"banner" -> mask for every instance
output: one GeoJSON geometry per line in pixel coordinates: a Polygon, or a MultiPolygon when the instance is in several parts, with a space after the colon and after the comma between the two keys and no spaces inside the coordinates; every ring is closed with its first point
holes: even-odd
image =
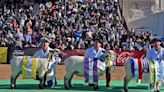
{"type": "Polygon", "coordinates": [[[8,48],[6,47],[0,47],[0,63],[7,63],[7,54],[8,48]]]}
{"type": "MultiPolygon", "coordinates": [[[[120,65],[122,66],[124,62],[128,60],[130,57],[137,58],[143,58],[145,55],[145,51],[131,50],[132,51],[126,50],[121,51],[117,50],[112,50],[117,53],[117,56],[115,61],[116,63],[116,65],[120,65]]],[[[9,49],[8,47],[8,54],[9,52],[8,59],[9,61],[12,57],[12,55],[23,55],[32,56],[36,51],[40,49],[41,48],[29,48],[19,49],[14,47],[10,47],[9,49]]],[[[61,52],[65,53],[65,57],[61,59],[64,60],[67,58],[67,57],[76,55],[79,56],[84,56],[85,52],[85,50],[83,49],[76,49],[72,50],[64,50],[61,52]]],[[[5,62],[7,62],[6,60],[5,62]]],[[[6,53],[7,55],[7,52],[6,53]]]]}
{"type": "Polygon", "coordinates": [[[13,56],[13,55],[16,56],[14,55],[19,56],[33,56],[36,51],[40,49],[41,48],[25,48],[21,49],[16,47],[9,47],[8,50],[8,64],[9,62],[13,56]]]}
{"type": "Polygon", "coordinates": [[[116,61],[116,65],[123,65],[123,63],[127,61],[130,57],[137,58],[143,58],[145,55],[145,51],[141,50],[143,51],[133,50],[122,50],[124,51],[112,50],[117,53],[116,61]]]}

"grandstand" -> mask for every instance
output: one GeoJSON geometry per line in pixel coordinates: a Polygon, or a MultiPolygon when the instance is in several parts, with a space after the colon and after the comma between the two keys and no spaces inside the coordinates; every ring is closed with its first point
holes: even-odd
{"type": "MultiPolygon", "coordinates": [[[[57,48],[66,53],[68,57],[72,55],[84,56],[85,50],[93,45],[93,41],[95,36],[99,37],[102,43],[102,47],[107,50],[112,50],[117,52],[119,58],[115,61],[117,66],[111,69],[112,75],[112,84],[112,88],[105,89],[104,85],[105,81],[105,76],[102,76],[100,82],[100,91],[123,92],[122,86],[123,82],[122,81],[124,76],[123,66],[124,60],[128,58],[130,54],[134,58],[143,58],[147,49],[151,48],[152,38],[160,38],[164,37],[164,20],[164,0],[0,0],[0,66],[0,91],[4,92],[12,90],[8,89],[9,84],[9,80],[11,72],[9,64],[7,64],[13,55],[25,55],[32,56],[36,50],[40,49],[41,38],[47,36],[51,41],[50,48],[57,48]]],[[[47,88],[46,90],[38,90],[43,91],[50,92],[55,90],[56,91],[64,92],[63,80],[64,72],[64,65],[58,65],[57,78],[59,80],[59,84],[56,89],[47,88]]],[[[81,85],[83,78],[75,77],[73,83],[78,84],[75,89],[70,91],[76,92],[79,91],[78,87],[83,87],[79,90],[85,91],[92,90],[86,88],[85,85],[81,85]]],[[[133,80],[130,84],[130,91],[135,92],[143,92],[147,91],[147,87],[145,87],[145,84],[137,88],[133,80]]],[[[19,77],[18,84],[20,86],[16,92],[19,91],[26,92],[27,90],[22,88],[30,85],[21,86],[23,83],[22,77],[19,77]]],[[[30,83],[34,85],[34,88],[30,87],[31,91],[35,91],[37,81],[28,81],[27,79],[26,83],[30,83]]],[[[160,46],[164,47],[164,42],[162,42],[160,46]]]]}

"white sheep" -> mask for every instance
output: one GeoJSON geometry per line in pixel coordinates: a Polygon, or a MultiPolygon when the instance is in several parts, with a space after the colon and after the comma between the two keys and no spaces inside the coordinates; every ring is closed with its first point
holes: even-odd
{"type": "MultiPolygon", "coordinates": [[[[56,54],[53,54],[51,58],[53,59],[53,60],[49,62],[47,58],[37,58],[36,67],[36,69],[37,75],[40,81],[39,85],[39,89],[40,88],[42,89],[45,85],[45,81],[47,81],[51,79],[52,79],[51,72],[52,74],[52,71],[50,67],[51,67],[55,68],[53,69],[55,73],[56,65],[60,62],[61,58],[60,57],[56,58],[56,54]],[[59,59],[59,61],[56,60],[59,59]]],[[[18,77],[22,72],[23,60],[24,56],[14,56],[10,61],[11,68],[12,72],[11,77],[11,86],[10,86],[12,89],[16,87],[16,80],[18,77]]],[[[53,78],[55,77],[54,75],[53,78]]],[[[59,54],[61,54],[60,52],[59,54]]]]}
{"type": "MultiPolygon", "coordinates": [[[[80,77],[84,77],[84,56],[71,56],[69,57],[64,61],[65,65],[66,75],[65,73],[64,82],[65,89],[70,89],[68,88],[72,87],[71,82],[73,75],[79,76],[80,77]]],[[[105,70],[98,69],[98,76],[102,76],[105,72],[105,70]]],[[[111,54],[110,58],[111,56],[114,60],[116,56],[116,53],[112,51],[110,51],[110,56],[111,54]]]]}
{"type": "MultiPolygon", "coordinates": [[[[156,81],[152,83],[151,83],[150,79],[151,80],[150,76],[150,72],[152,69],[149,64],[149,61],[145,59],[143,59],[141,60],[142,66],[143,68],[143,63],[147,65],[145,66],[149,67],[147,68],[149,72],[143,72],[142,76],[144,76],[142,78],[144,79],[140,80],[139,78],[138,80],[138,75],[137,74],[133,77],[138,81],[139,80],[139,83],[138,83],[139,85],[141,81],[144,82],[151,84],[149,85],[148,86],[149,90],[152,92],[159,92],[160,88],[160,85],[161,81],[156,81]]],[[[126,62],[124,64],[125,75],[124,80],[124,88],[125,92],[128,92],[128,83],[133,79],[132,75],[132,71],[131,66],[132,65],[130,61],[130,59],[133,59],[131,58],[126,62]]],[[[138,72],[139,71],[135,72],[138,73],[138,72]]],[[[137,64],[136,62],[135,64],[137,64]]]]}

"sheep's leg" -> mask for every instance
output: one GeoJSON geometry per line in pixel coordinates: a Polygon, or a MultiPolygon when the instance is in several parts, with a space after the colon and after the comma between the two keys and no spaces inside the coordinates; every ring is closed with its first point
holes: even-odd
{"type": "Polygon", "coordinates": [[[93,87],[95,91],[98,90],[98,81],[97,84],[94,84],[94,87],[93,87]]]}
{"type": "Polygon", "coordinates": [[[65,89],[69,89],[69,81],[71,81],[71,77],[73,76],[73,73],[66,71],[66,74],[64,78],[64,85],[65,89]],[[69,74],[68,75],[68,73],[69,73],[69,74]]]}
{"type": "Polygon", "coordinates": [[[55,85],[57,85],[57,79],[55,74],[55,85]]]}
{"type": "Polygon", "coordinates": [[[156,88],[157,92],[160,92],[160,89],[161,81],[157,81],[159,82],[156,82],[156,88]]]}
{"type": "Polygon", "coordinates": [[[15,74],[12,74],[11,77],[11,81],[10,79],[11,83],[10,88],[13,89],[17,88],[16,87],[16,80],[20,74],[21,72],[21,71],[15,74]]]}
{"type": "Polygon", "coordinates": [[[69,87],[73,87],[72,86],[71,82],[74,74],[72,74],[72,75],[68,82],[69,83],[69,87]]]}
{"type": "Polygon", "coordinates": [[[44,88],[44,79],[42,77],[40,80],[39,88],[42,89],[44,88]]]}
{"type": "Polygon", "coordinates": [[[131,77],[127,77],[127,74],[124,79],[124,88],[125,92],[128,92],[128,84],[132,78],[131,77]]]}
{"type": "Polygon", "coordinates": [[[64,78],[64,85],[65,89],[69,89],[68,80],[66,76],[64,78]]]}
{"type": "Polygon", "coordinates": [[[39,76],[39,82],[40,80],[39,87],[41,89],[45,88],[44,87],[45,81],[44,79],[46,74],[45,72],[43,76],[39,76]]]}
{"type": "Polygon", "coordinates": [[[110,87],[110,82],[111,78],[110,67],[107,67],[106,70],[106,87],[110,87]]]}
{"type": "Polygon", "coordinates": [[[39,84],[39,88],[42,89],[44,88],[45,80],[44,81],[46,74],[46,72],[40,72],[42,73],[38,72],[39,73],[39,77],[40,83],[39,84]]]}
{"type": "Polygon", "coordinates": [[[44,76],[43,85],[45,87],[47,87],[46,83],[47,71],[44,76]]]}
{"type": "Polygon", "coordinates": [[[156,83],[154,82],[155,83],[150,83],[149,88],[150,92],[154,92],[156,89],[156,83]]]}

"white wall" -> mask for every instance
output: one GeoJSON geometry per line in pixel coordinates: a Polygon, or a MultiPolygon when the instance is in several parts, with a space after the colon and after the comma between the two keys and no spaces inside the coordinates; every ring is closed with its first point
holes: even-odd
{"type": "Polygon", "coordinates": [[[164,0],[161,0],[161,7],[163,11],[164,9],[164,0]]]}
{"type": "Polygon", "coordinates": [[[134,29],[142,28],[151,29],[154,36],[156,33],[156,35],[164,37],[164,12],[159,12],[161,13],[152,14],[154,15],[147,16],[141,19],[131,22],[128,23],[128,27],[131,28],[136,28],[134,29]]]}

